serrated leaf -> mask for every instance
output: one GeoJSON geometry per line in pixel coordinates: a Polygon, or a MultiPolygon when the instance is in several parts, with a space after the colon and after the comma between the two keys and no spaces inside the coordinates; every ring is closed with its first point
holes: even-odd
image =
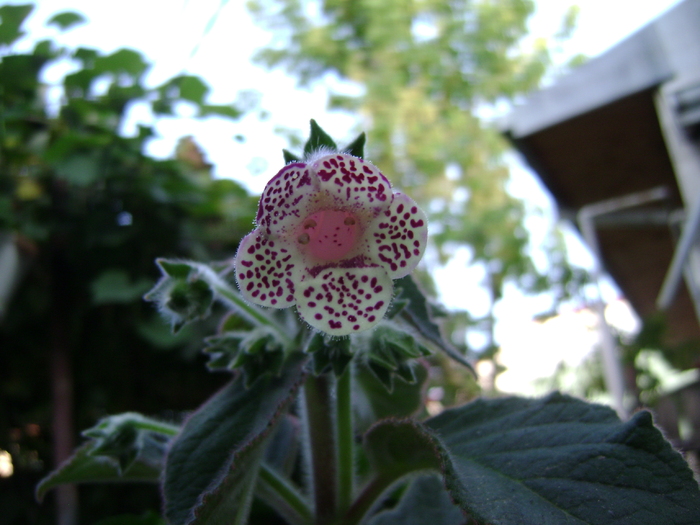
{"type": "Polygon", "coordinates": [[[414,480],[395,508],[378,514],[369,520],[368,525],[463,525],[466,521],[461,509],[453,504],[440,478],[435,475],[421,476],[414,480]]]}
{"type": "Polygon", "coordinates": [[[321,148],[327,148],[334,151],[337,151],[337,145],[327,133],[319,126],[315,120],[311,119],[310,124],[310,135],[304,147],[304,155],[307,156],[321,148]]]}
{"type": "Polygon", "coordinates": [[[401,381],[395,381],[393,391],[388,391],[384,384],[365,366],[357,365],[355,379],[358,386],[354,393],[354,407],[358,415],[358,425],[364,430],[378,420],[390,417],[408,417],[418,412],[423,405],[423,389],[428,376],[428,369],[418,362],[415,367],[416,382],[412,384],[401,381]]]}
{"type": "Polygon", "coordinates": [[[356,157],[364,158],[364,148],[366,141],[366,135],[363,131],[357,138],[342,150],[356,157]]]}
{"type": "Polygon", "coordinates": [[[414,326],[424,338],[434,344],[451,358],[470,369],[475,374],[473,367],[464,357],[464,356],[445,340],[438,325],[432,320],[428,300],[410,275],[408,275],[400,279],[394,281],[396,290],[400,288],[400,292],[396,296],[402,301],[406,300],[410,302],[400,311],[400,316],[414,326]]]}
{"type": "Polygon", "coordinates": [[[306,357],[297,355],[292,357],[283,374],[278,377],[269,376],[260,377],[246,390],[242,376],[238,377],[211,399],[190,418],[173,444],[167,457],[163,486],[165,515],[172,525],[191,523],[195,506],[201,516],[215,516],[219,507],[230,509],[231,504],[237,508],[244,506],[255,477],[248,474],[257,472],[258,449],[284,410],[293,400],[303,376],[302,370],[306,357]]]}
{"type": "Polygon", "coordinates": [[[542,399],[509,398],[481,400],[447,411],[425,422],[426,428],[437,435],[444,451],[446,484],[454,501],[475,518],[494,525],[671,525],[700,524],[700,491],[687,464],[654,427],[649,412],[640,412],[623,424],[611,409],[559,394],[554,394],[542,399]]]}
{"type": "Polygon", "coordinates": [[[40,502],[48,491],[62,484],[101,482],[158,482],[161,475],[161,470],[159,466],[137,460],[133,462],[127,470],[122,471],[117,460],[111,457],[92,455],[94,442],[90,441],[79,447],[69,459],[47,476],[36,487],[36,497],[40,502]]]}
{"type": "Polygon", "coordinates": [[[47,26],[56,25],[60,30],[64,31],[76,25],[84,23],[87,21],[85,17],[79,13],[70,11],[59,13],[50,18],[46,23],[47,26]]]}

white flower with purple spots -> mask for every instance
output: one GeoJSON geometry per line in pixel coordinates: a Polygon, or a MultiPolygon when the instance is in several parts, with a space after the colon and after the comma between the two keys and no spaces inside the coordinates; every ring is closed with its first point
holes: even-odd
{"type": "Polygon", "coordinates": [[[261,197],[256,219],[257,227],[241,241],[235,260],[236,273],[240,290],[247,300],[265,307],[286,308],[296,304],[299,315],[312,327],[332,335],[342,336],[370,329],[382,319],[392,299],[394,279],[407,275],[416,267],[424,252],[427,240],[427,221],[425,215],[411,198],[391,189],[391,184],[373,164],[348,154],[321,152],[304,163],[293,163],[286,166],[269,181],[261,197]]]}

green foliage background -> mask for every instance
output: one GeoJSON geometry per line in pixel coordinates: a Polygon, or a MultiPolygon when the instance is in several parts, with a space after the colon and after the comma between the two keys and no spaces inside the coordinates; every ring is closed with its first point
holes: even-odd
{"type": "MultiPolygon", "coordinates": [[[[217,389],[226,378],[206,371],[199,353],[203,336],[215,331],[211,323],[186,328],[174,337],[155,310],[140,298],[159,277],[154,258],[162,256],[213,260],[233,256],[239,239],[250,229],[257,201],[234,180],[217,180],[193,140],[183,138],[172,160],[157,160],[142,153],[154,130],[141,125],[136,136],[126,137],[118,133],[131,103],[147,102],[155,116],[172,114],[183,101],[195,107],[200,116],[239,117],[243,112],[235,106],[207,104],[208,85],[196,76],[181,75],[153,88],[143,82],[149,66],[139,52],[124,48],[108,55],[90,48],[66,49],[49,40],[38,43],[30,53],[15,54],[12,45],[22,34],[21,26],[32,6],[0,6],[0,242],[15,244],[21,255],[21,274],[0,326],[0,448],[12,452],[16,474],[0,481],[0,505],[3,523],[54,523],[52,497],[41,507],[34,502],[34,485],[53,467],[51,405],[57,401],[51,387],[58,381],[73,382],[75,417],[69,430],[79,442],[77,430],[89,427],[102,416],[132,409],[177,420],[217,389]],[[79,68],[54,87],[42,83],[42,72],[57,61],[69,59],[79,68]],[[62,95],[57,115],[47,114],[47,93],[58,88],[62,95]],[[72,378],[56,368],[62,358],[67,359],[72,378]]],[[[93,487],[81,488],[81,520],[91,524],[101,517],[128,512],[158,511],[160,505],[156,487],[93,487]]],[[[76,13],[63,13],[48,22],[67,30],[83,18],[76,13]]]]}

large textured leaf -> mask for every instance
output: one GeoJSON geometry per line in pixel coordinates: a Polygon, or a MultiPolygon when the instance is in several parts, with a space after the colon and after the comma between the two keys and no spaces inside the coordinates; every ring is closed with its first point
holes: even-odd
{"type": "Polygon", "coordinates": [[[453,504],[440,478],[434,475],[424,475],[414,480],[395,508],[378,514],[368,521],[368,525],[463,525],[466,521],[461,509],[453,504]]]}
{"type": "Polygon", "coordinates": [[[454,500],[476,518],[492,525],[691,525],[700,523],[700,492],[686,463],[663,438],[648,412],[638,412],[629,422],[621,423],[611,409],[557,394],[538,400],[515,398],[480,400],[456,409],[449,410],[427,421],[426,426],[437,435],[444,449],[446,483],[454,500]]]}
{"type": "Polygon", "coordinates": [[[163,486],[166,516],[172,525],[190,523],[218,523],[219,517],[226,513],[243,517],[256,478],[257,464],[261,457],[264,440],[283,411],[293,399],[301,381],[304,358],[293,356],[281,376],[262,376],[246,390],[243,378],[239,376],[209,401],[188,420],[167,456],[163,486]]]}
{"type": "Polygon", "coordinates": [[[444,461],[441,457],[443,453],[439,449],[434,436],[419,424],[411,420],[404,420],[386,419],[373,426],[364,437],[364,446],[369,460],[374,469],[380,476],[391,477],[396,480],[415,471],[428,470],[439,470],[444,461]]]}

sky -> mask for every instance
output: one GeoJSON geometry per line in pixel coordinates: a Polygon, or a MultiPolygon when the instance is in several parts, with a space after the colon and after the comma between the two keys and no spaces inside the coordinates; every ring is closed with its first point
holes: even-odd
{"type": "MultiPolygon", "coordinates": [[[[271,35],[253,24],[241,0],[123,0],[117,3],[91,0],[40,0],[28,24],[28,33],[37,39],[52,35],[66,45],[94,47],[110,52],[122,47],[138,49],[154,65],[146,79],[147,84],[156,85],[180,73],[199,75],[211,85],[210,102],[229,103],[245,90],[260,92],[257,109],[240,121],[234,123],[216,118],[200,120],[188,118],[186,110],[180,118],[161,118],[156,121],[141,107],[135,107],[123,131],[131,135],[139,123],[154,125],[160,136],[149,145],[149,153],[161,157],[171,156],[179,137],[192,134],[203,148],[217,176],[235,178],[255,193],[261,192],[266,182],[282,165],[281,149],[288,146],[286,140],[274,131],[278,128],[306,131],[309,119],[314,118],[340,142],[354,138],[357,123],[348,115],[326,112],[327,89],[322,85],[302,90],[282,70],[268,71],[250,64],[254,51],[270,42],[271,35]],[[84,14],[90,22],[63,34],[45,26],[44,22],[54,14],[66,10],[74,10],[84,14]],[[245,136],[244,143],[232,140],[239,133],[245,136]],[[215,23],[207,28],[215,14],[215,23]]],[[[574,36],[562,46],[555,58],[562,62],[579,53],[594,57],[628,36],[676,4],[680,0],[579,0],[580,15],[574,36]]],[[[577,317],[575,312],[564,312],[565,319],[545,333],[532,323],[532,316],[549,308],[549,297],[525,297],[511,285],[497,308],[496,338],[502,343],[504,355],[510,355],[520,367],[525,365],[512,348],[521,348],[523,337],[540,342],[540,351],[549,353],[547,362],[554,362],[564,339],[578,341],[580,348],[570,352],[575,365],[593,344],[586,334],[588,320],[580,321],[575,329],[568,323],[577,317]]],[[[434,270],[443,303],[452,309],[468,309],[473,315],[484,315],[488,301],[479,285],[484,273],[479,267],[468,267],[469,252],[461,249],[447,267],[434,270]],[[455,278],[464,284],[455,288],[455,278]]],[[[509,159],[512,169],[511,193],[526,200],[533,213],[527,222],[535,244],[541,241],[556,217],[552,201],[527,166],[514,154],[509,159]]],[[[551,38],[560,27],[562,16],[570,4],[561,0],[536,0],[536,12],[530,22],[530,45],[535,38],[551,38]]],[[[592,258],[570,227],[569,248],[575,261],[584,266],[590,266],[592,258]]],[[[47,81],[57,81],[67,68],[59,67],[47,73],[47,81]]],[[[613,300],[620,293],[612,286],[606,286],[606,299],[613,300]]],[[[634,329],[633,318],[627,311],[620,322],[634,329]]],[[[477,348],[480,344],[477,334],[469,343],[477,348]]]]}

